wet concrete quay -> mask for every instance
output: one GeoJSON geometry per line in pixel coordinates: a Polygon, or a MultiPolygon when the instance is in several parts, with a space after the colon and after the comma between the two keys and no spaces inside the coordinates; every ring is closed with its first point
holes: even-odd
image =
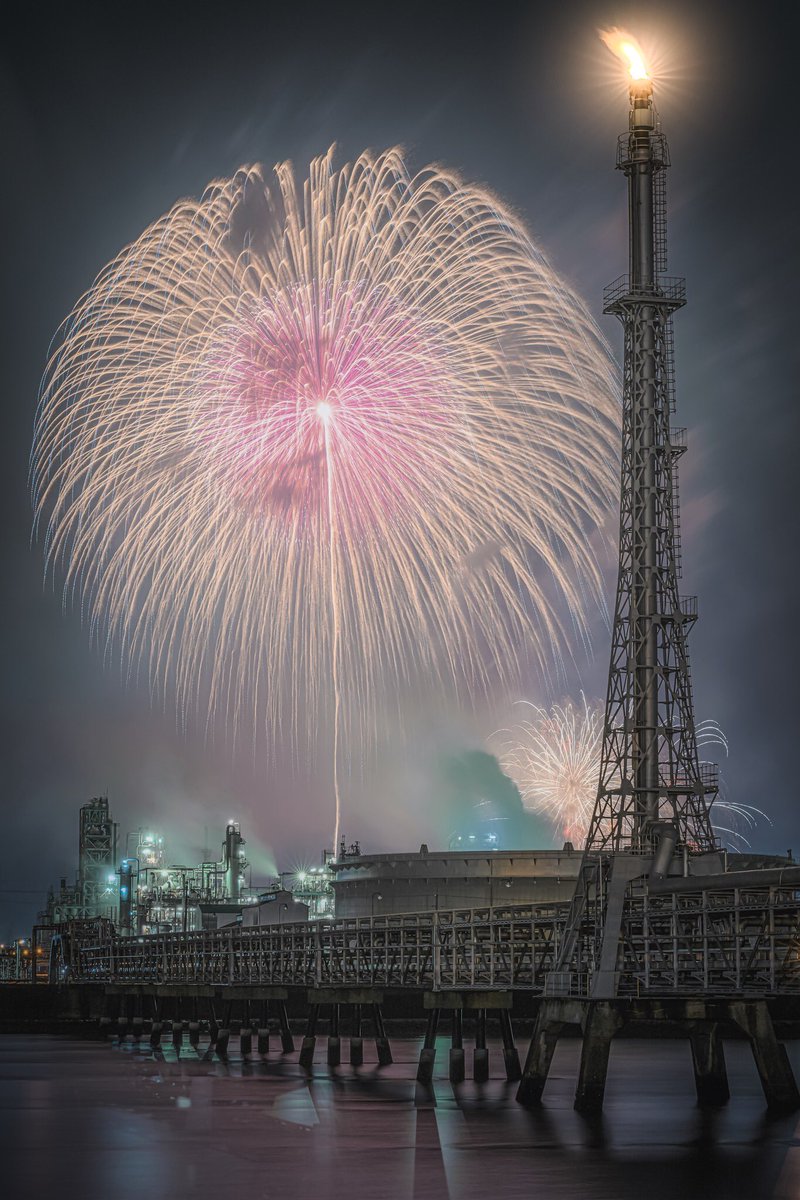
{"type": "MultiPolygon", "coordinates": [[[[696,1106],[689,1048],[684,1042],[624,1041],[612,1045],[604,1114],[590,1119],[573,1111],[574,1082],[581,1048],[578,1039],[559,1041],[541,1107],[526,1110],[514,1101],[516,1085],[505,1082],[500,1044],[490,1042],[490,1081],[453,1086],[447,1079],[449,1038],[439,1039],[433,1085],[426,1089],[415,1082],[421,1039],[393,1039],[394,1065],[378,1069],[373,1044],[364,1043],[364,1067],[330,1069],[321,1043],[309,1078],[294,1056],[216,1059],[205,1042],[176,1056],[171,1044],[154,1051],[146,1041],[90,1042],[52,1036],[6,1035],[0,1037],[0,1144],[4,1198],[13,1200],[57,1194],[65,1200],[173,1200],[240,1195],[268,1200],[303,1194],[324,1200],[476,1200],[491,1197],[555,1200],[702,1197],[706,1200],[796,1200],[800,1195],[800,1117],[769,1117],[751,1054],[744,1042],[725,1044],[734,1098],[723,1108],[702,1110],[696,1106]]],[[[787,1047],[796,1072],[800,1067],[800,1042],[787,1047]]]]}

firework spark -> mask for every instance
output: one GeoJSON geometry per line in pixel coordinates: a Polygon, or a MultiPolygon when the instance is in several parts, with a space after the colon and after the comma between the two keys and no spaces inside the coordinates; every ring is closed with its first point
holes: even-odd
{"type": "MultiPolygon", "coordinates": [[[[503,768],[518,786],[526,807],[550,820],[556,836],[580,845],[584,842],[596,799],[601,759],[604,706],[599,702],[589,704],[581,692],[581,706],[574,705],[571,700],[548,710],[526,701],[519,702],[530,711],[529,719],[494,735],[503,768]]],[[[766,813],[754,806],[729,800],[723,789],[710,810],[714,831],[734,850],[749,846],[748,835],[762,819],[771,823],[766,813]]],[[[710,719],[698,723],[696,729],[698,747],[717,745],[728,755],[727,737],[717,722],[710,719]]]]}
{"type": "Polygon", "coordinates": [[[32,477],[37,526],[45,531],[47,569],[63,572],[65,603],[78,599],[95,638],[135,670],[143,663],[155,690],[233,730],[246,722],[298,747],[315,746],[323,728],[334,728],[336,762],[345,743],[352,759],[375,732],[378,712],[409,693],[470,694],[516,679],[522,647],[551,666],[565,645],[563,621],[585,634],[588,607],[601,597],[601,581],[589,539],[610,510],[615,489],[617,407],[614,368],[607,348],[579,299],[559,281],[516,217],[491,195],[436,167],[411,177],[399,150],[334,168],[331,153],[314,161],[302,184],[284,162],[271,175],[254,166],[209,187],[200,201],[183,200],[116,257],[73,310],[46,373],[35,432],[32,477]]]}
{"type": "MultiPolygon", "coordinates": [[[[750,843],[748,835],[755,830],[761,820],[771,825],[772,821],[764,811],[753,805],[732,801],[728,797],[724,777],[720,775],[720,790],[711,809],[712,824],[715,832],[721,840],[722,844],[735,851],[750,847],[750,843]]],[[[729,751],[729,743],[726,735],[718,723],[709,719],[699,723],[696,730],[698,748],[714,745],[722,749],[727,758],[729,751]]]]}
{"type": "Polygon", "coordinates": [[[696,741],[698,749],[708,746],[719,746],[724,752],[727,758],[729,751],[729,745],[727,737],[717,721],[709,718],[696,724],[696,741]]]}

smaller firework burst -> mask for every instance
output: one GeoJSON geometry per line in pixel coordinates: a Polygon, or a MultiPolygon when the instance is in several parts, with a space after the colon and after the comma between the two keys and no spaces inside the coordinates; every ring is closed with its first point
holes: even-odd
{"type": "MultiPolygon", "coordinates": [[[[525,807],[546,817],[550,822],[555,836],[579,845],[584,842],[596,799],[602,746],[603,706],[600,702],[589,703],[582,692],[580,703],[567,702],[546,709],[527,701],[518,702],[526,709],[526,718],[513,727],[498,731],[494,738],[503,769],[519,787],[525,807]]],[[[722,844],[735,851],[750,847],[749,836],[761,820],[771,823],[766,813],[752,805],[731,801],[726,794],[723,780],[722,789],[711,810],[712,826],[722,844]]],[[[718,746],[728,755],[728,740],[717,721],[709,719],[698,723],[696,730],[698,748],[718,746]]]]}
{"type": "Polygon", "coordinates": [[[518,702],[525,710],[525,718],[513,727],[498,731],[495,738],[502,767],[519,787],[526,808],[547,818],[552,825],[555,836],[580,845],[585,839],[596,796],[602,738],[603,706],[597,702],[589,703],[582,692],[579,705],[569,700],[548,710],[527,701],[518,702]]]}

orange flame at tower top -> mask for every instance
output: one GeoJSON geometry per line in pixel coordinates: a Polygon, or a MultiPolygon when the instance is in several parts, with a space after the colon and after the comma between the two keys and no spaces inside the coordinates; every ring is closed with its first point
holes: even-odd
{"type": "Polygon", "coordinates": [[[650,78],[643,51],[636,38],[625,30],[617,26],[607,30],[600,30],[599,35],[604,44],[618,57],[626,63],[632,80],[637,81],[647,80],[650,78]]]}

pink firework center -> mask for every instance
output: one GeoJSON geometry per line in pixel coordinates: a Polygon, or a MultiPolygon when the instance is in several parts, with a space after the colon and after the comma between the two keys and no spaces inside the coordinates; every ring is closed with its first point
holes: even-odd
{"type": "Polygon", "coordinates": [[[219,330],[217,345],[210,351],[196,387],[198,436],[209,459],[203,470],[220,472],[219,483],[254,520],[283,519],[294,534],[316,536],[328,522],[328,485],[333,485],[335,513],[343,505],[345,523],[352,533],[385,532],[387,519],[419,522],[428,490],[423,475],[424,464],[444,446],[467,448],[469,437],[468,414],[457,409],[458,375],[446,370],[447,347],[435,329],[427,329],[379,292],[353,297],[345,287],[315,297],[308,287],[281,294],[219,330]]]}

